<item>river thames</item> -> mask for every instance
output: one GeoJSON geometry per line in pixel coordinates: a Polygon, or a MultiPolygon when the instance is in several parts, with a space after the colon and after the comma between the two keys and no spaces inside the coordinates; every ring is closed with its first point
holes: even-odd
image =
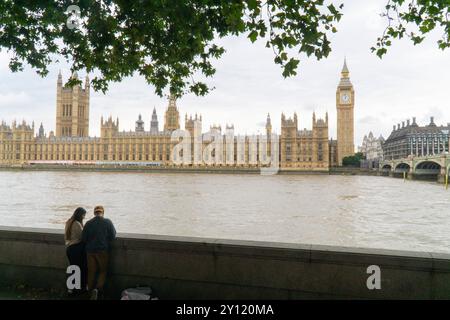
{"type": "Polygon", "coordinates": [[[62,229],[65,222],[77,206],[86,207],[90,219],[94,205],[102,204],[105,208],[105,216],[112,219],[118,232],[155,234],[285,242],[426,251],[450,252],[450,191],[437,183],[367,176],[289,175],[263,176],[259,175],[209,174],[73,172],[24,172],[2,171],[0,175],[0,224],[5,226],[37,227],[62,229]]]}

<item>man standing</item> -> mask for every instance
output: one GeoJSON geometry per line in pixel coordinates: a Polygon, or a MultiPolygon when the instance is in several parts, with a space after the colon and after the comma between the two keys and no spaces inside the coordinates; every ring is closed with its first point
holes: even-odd
{"type": "Polygon", "coordinates": [[[104,218],[104,209],[101,205],[94,208],[94,213],[95,217],[88,221],[83,229],[82,238],[86,245],[88,277],[88,289],[90,292],[91,300],[97,300],[97,296],[103,297],[103,288],[105,283],[109,258],[110,243],[116,238],[116,231],[112,222],[108,219],[104,218]],[[95,279],[97,272],[99,273],[97,280],[95,279]]]}

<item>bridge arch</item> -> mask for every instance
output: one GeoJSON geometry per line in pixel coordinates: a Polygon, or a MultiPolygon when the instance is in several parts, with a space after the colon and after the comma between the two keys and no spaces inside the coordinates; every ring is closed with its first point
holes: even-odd
{"type": "Polygon", "coordinates": [[[442,166],[441,165],[441,164],[435,161],[431,160],[425,160],[420,162],[415,165],[415,170],[440,170],[442,166]]]}
{"type": "Polygon", "coordinates": [[[408,163],[402,162],[400,163],[398,163],[395,167],[395,171],[400,172],[408,172],[411,168],[411,167],[408,163]]]}
{"type": "Polygon", "coordinates": [[[392,170],[392,166],[389,164],[384,164],[381,169],[384,171],[388,171],[392,170]]]}
{"type": "Polygon", "coordinates": [[[421,179],[434,180],[438,179],[441,172],[442,167],[441,164],[436,161],[430,160],[423,160],[425,161],[421,161],[415,165],[414,175],[417,179],[421,179]]]}

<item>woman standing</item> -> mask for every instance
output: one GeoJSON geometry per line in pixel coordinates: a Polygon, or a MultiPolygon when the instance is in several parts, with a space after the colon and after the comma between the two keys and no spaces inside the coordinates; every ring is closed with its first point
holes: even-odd
{"type": "Polygon", "coordinates": [[[86,290],[87,266],[87,261],[86,256],[85,245],[82,241],[83,221],[87,211],[83,208],[79,207],[75,211],[70,219],[66,222],[65,229],[65,243],[67,248],[66,252],[70,265],[75,265],[79,266],[81,273],[81,290],[82,292],[86,290]]]}

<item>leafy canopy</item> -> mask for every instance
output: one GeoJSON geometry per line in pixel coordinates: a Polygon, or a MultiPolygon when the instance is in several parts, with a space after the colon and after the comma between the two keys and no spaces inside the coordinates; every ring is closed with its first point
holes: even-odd
{"type": "MultiPolygon", "coordinates": [[[[179,96],[187,92],[193,92],[198,95],[205,95],[211,89],[202,81],[195,81],[199,76],[203,79],[214,75],[215,71],[212,61],[221,57],[226,50],[216,43],[218,39],[232,35],[236,36],[244,34],[253,42],[264,38],[267,47],[273,50],[275,63],[281,66],[283,77],[295,76],[300,62],[296,52],[314,56],[318,59],[327,57],[331,50],[329,35],[337,31],[335,25],[341,19],[343,4],[321,0],[145,0],[3,0],[0,3],[0,50],[5,49],[13,53],[9,64],[11,71],[21,71],[26,63],[30,65],[42,76],[48,75],[48,65],[62,58],[72,65],[72,71],[84,70],[89,73],[95,72],[100,75],[91,80],[95,90],[107,91],[109,83],[118,81],[137,72],[145,78],[148,83],[154,86],[157,94],[161,96],[168,87],[171,94],[179,96]],[[77,10],[67,9],[76,4],[77,10]]],[[[449,0],[411,0],[407,11],[400,12],[404,0],[391,0],[386,7],[389,26],[373,50],[381,57],[391,43],[391,38],[400,38],[407,33],[405,23],[413,23],[420,27],[420,31],[423,35],[438,26],[444,27],[445,34],[438,46],[443,49],[449,47],[449,27],[448,20],[449,0]],[[398,26],[392,26],[391,12],[397,13],[398,26]]],[[[416,43],[420,42],[416,35],[410,37],[416,43]]],[[[73,85],[80,80],[71,79],[68,84],[73,85]]]]}
{"type": "Polygon", "coordinates": [[[437,43],[439,48],[443,50],[450,47],[450,0],[389,0],[385,7],[385,11],[380,15],[386,18],[388,24],[381,37],[378,38],[375,46],[370,49],[374,52],[381,58],[387,52],[387,48],[391,45],[393,39],[409,38],[415,45],[421,43],[425,38],[428,33],[435,29],[442,29],[442,35],[437,43]]]}

